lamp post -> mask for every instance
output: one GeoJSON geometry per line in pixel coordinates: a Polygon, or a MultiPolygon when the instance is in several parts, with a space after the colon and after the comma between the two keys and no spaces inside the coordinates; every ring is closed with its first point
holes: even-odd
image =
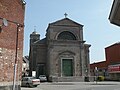
{"type": "Polygon", "coordinates": [[[18,24],[15,23],[17,26],[16,39],[16,47],[15,58],[14,71],[14,75],[13,86],[13,90],[15,90],[16,78],[17,65],[17,61],[18,53],[18,35],[19,29],[21,26],[21,25],[17,23],[18,24]]]}
{"type": "Polygon", "coordinates": [[[98,71],[98,67],[95,67],[95,77],[96,83],[97,85],[97,81],[98,71]]]}
{"type": "Polygon", "coordinates": [[[15,54],[15,58],[14,69],[13,82],[13,89],[11,90],[15,90],[16,81],[16,77],[17,67],[17,63],[18,57],[17,59],[18,55],[18,35],[19,29],[20,27],[24,27],[24,25],[10,20],[8,20],[4,18],[3,18],[0,17],[1,20],[2,18],[2,23],[3,22],[1,26],[0,27],[0,32],[2,32],[2,26],[8,26],[8,22],[15,24],[17,26],[16,39],[16,44],[15,48],[16,46],[15,51],[16,49],[15,54]]]}

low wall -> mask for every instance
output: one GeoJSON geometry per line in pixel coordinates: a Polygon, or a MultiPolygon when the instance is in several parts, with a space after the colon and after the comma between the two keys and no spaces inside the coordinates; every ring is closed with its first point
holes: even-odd
{"type": "MultiPolygon", "coordinates": [[[[13,82],[0,82],[0,90],[13,90],[13,82]]],[[[15,86],[15,90],[21,90],[21,87],[19,83],[18,82],[15,86]]]]}
{"type": "Polygon", "coordinates": [[[49,80],[53,82],[84,82],[84,77],[57,77],[53,76],[55,77],[50,77],[50,79],[49,80]]]}

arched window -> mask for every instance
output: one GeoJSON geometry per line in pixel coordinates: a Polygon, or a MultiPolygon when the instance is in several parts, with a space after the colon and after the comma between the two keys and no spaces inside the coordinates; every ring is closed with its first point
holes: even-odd
{"type": "Polygon", "coordinates": [[[59,34],[57,39],[60,40],[76,40],[76,38],[74,34],[68,31],[64,31],[59,34]]]}

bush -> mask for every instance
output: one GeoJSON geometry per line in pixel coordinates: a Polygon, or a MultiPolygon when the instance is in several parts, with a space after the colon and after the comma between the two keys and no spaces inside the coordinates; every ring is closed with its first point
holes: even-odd
{"type": "Polygon", "coordinates": [[[104,76],[98,76],[97,80],[100,81],[104,81],[104,76]]]}

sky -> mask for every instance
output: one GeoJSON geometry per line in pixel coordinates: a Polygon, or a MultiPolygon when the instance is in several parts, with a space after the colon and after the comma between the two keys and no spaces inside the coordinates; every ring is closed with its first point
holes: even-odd
{"type": "Polygon", "coordinates": [[[40,39],[44,38],[46,33],[46,30],[48,26],[48,24],[64,18],[65,17],[64,14],[67,13],[68,15],[67,17],[76,22],[80,24],[84,25],[83,30],[83,35],[84,39],[86,42],[86,44],[91,44],[90,51],[90,63],[105,61],[105,48],[111,45],[120,41],[120,27],[114,25],[110,23],[108,18],[109,18],[110,11],[112,6],[113,0],[24,0],[26,1],[25,18],[24,40],[24,48],[23,55],[29,55],[29,42],[30,38],[29,37],[31,33],[35,30],[40,34],[40,39]]]}

